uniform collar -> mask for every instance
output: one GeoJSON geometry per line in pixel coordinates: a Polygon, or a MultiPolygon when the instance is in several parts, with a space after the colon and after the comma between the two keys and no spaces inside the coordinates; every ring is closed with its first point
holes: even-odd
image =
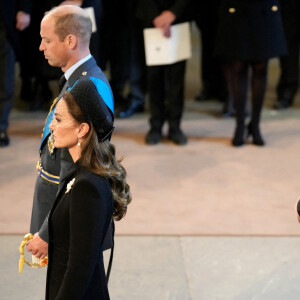
{"type": "Polygon", "coordinates": [[[90,53],[89,55],[88,55],[73,65],[66,71],[64,75],[67,81],[70,78],[73,73],[77,68],[88,60],[92,57],[90,53]]]}

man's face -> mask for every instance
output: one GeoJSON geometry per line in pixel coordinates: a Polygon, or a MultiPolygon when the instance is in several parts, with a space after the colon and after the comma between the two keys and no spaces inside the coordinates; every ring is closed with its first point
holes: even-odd
{"type": "Polygon", "coordinates": [[[44,55],[48,62],[51,66],[59,67],[63,69],[66,67],[68,60],[69,49],[68,49],[66,41],[60,41],[58,35],[54,31],[55,25],[54,18],[50,16],[46,16],[41,23],[41,28],[40,33],[42,40],[39,49],[44,52],[44,55]]]}

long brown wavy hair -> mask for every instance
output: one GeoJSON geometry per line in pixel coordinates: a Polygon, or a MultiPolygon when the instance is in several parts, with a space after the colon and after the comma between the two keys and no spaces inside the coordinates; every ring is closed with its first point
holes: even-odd
{"type": "Polygon", "coordinates": [[[80,160],[81,165],[88,169],[92,172],[108,179],[111,185],[112,194],[114,199],[114,205],[113,216],[116,221],[121,220],[125,215],[127,211],[127,205],[131,202],[132,198],[130,191],[130,188],[126,181],[126,171],[120,162],[121,162],[123,158],[117,160],[115,154],[115,146],[109,142],[109,139],[102,142],[98,140],[97,134],[93,126],[90,121],[88,121],[73,97],[68,90],[64,95],[62,100],[64,99],[67,105],[69,112],[78,123],[88,123],[90,127],[89,131],[85,138],[84,142],[82,144],[82,150],[80,160]]]}

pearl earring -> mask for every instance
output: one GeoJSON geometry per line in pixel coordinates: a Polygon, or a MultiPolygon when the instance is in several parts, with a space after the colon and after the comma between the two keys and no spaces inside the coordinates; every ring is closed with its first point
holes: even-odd
{"type": "Polygon", "coordinates": [[[81,145],[79,137],[78,139],[78,143],[77,144],[80,148],[81,145]]]}

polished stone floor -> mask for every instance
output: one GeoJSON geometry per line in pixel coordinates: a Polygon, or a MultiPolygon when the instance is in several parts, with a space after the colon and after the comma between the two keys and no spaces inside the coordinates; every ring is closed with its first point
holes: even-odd
{"type": "MultiPolygon", "coordinates": [[[[226,237],[200,236],[194,237],[184,236],[180,237],[142,236],[117,236],[116,241],[116,246],[114,262],[109,285],[111,299],[118,300],[128,299],[133,300],[157,300],[255,300],[298,300],[300,291],[299,282],[300,275],[298,259],[299,257],[300,239],[295,237],[226,237]]],[[[38,300],[43,299],[45,282],[46,268],[40,269],[32,269],[25,265],[22,274],[18,274],[17,249],[22,236],[1,236],[0,237],[0,253],[1,277],[0,283],[1,300],[19,300],[23,299],[38,300]]]]}
{"type": "MultiPolygon", "coordinates": [[[[176,146],[166,140],[158,146],[150,147],[144,144],[144,137],[148,127],[148,111],[125,120],[116,119],[116,128],[112,141],[117,146],[117,156],[125,156],[123,163],[126,168],[133,196],[126,218],[116,225],[116,246],[109,288],[112,300],[249,300],[298,300],[300,292],[300,270],[298,261],[300,245],[300,226],[296,221],[294,205],[300,195],[300,165],[299,161],[300,145],[300,92],[296,97],[294,106],[284,111],[275,111],[272,107],[275,100],[275,88],[279,75],[278,62],[275,58],[270,64],[268,85],[261,126],[267,145],[261,149],[250,143],[238,149],[233,148],[230,143],[234,127],[234,120],[221,118],[222,103],[214,100],[199,103],[192,100],[200,88],[198,72],[199,65],[198,56],[199,46],[194,35],[192,59],[188,63],[186,81],[186,103],[182,126],[189,139],[188,145],[184,147],[176,146]]],[[[41,132],[47,111],[30,112],[26,110],[26,104],[19,99],[17,88],[15,105],[11,117],[10,133],[11,145],[0,150],[0,284],[0,300],[43,299],[45,284],[45,269],[31,269],[25,266],[22,274],[18,274],[18,248],[23,235],[28,232],[32,202],[32,197],[36,173],[35,169],[41,132]]]]}

